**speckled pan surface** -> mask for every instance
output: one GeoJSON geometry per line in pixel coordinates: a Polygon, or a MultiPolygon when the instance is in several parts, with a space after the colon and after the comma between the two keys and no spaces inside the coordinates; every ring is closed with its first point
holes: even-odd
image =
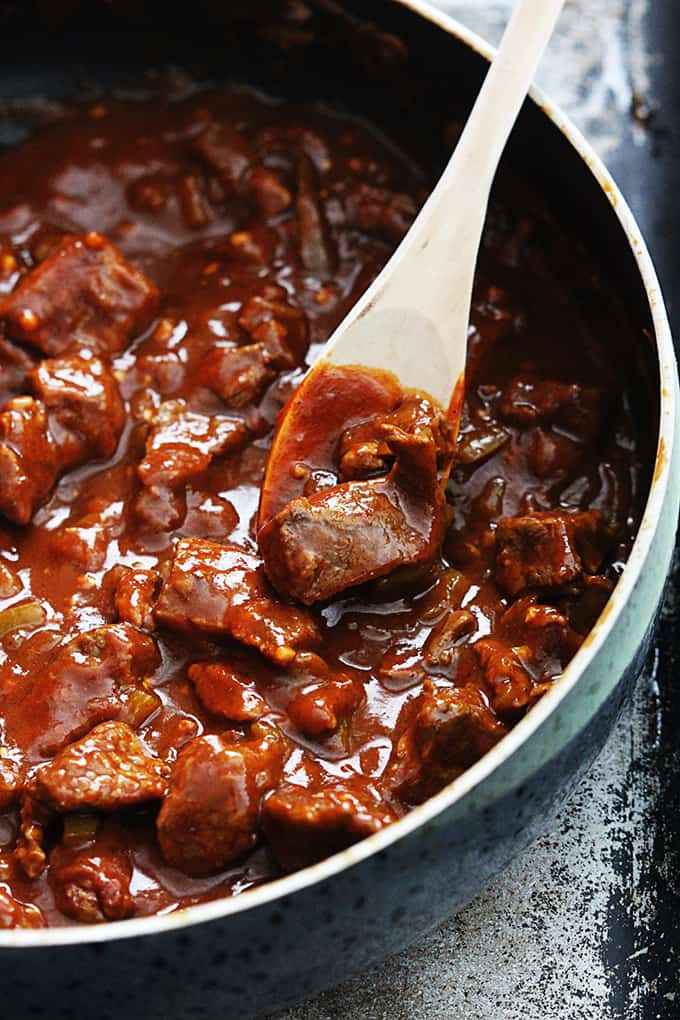
{"type": "MultiPolygon", "coordinates": [[[[566,796],[601,746],[630,683],[640,667],[673,549],[680,495],[680,451],[674,441],[678,412],[677,376],[669,328],[651,261],[629,210],[601,163],[578,133],[542,94],[532,96],[547,116],[527,110],[528,138],[545,138],[547,154],[556,150],[564,159],[554,193],[571,186],[584,192],[584,205],[593,208],[593,245],[609,253],[613,244],[638,292],[636,299],[652,323],[660,378],[660,427],[656,468],[645,516],[630,560],[603,617],[560,681],[502,743],[450,787],[391,828],[321,864],[233,899],[199,906],[181,913],[90,928],[76,927],[39,932],[0,932],[0,972],[7,995],[6,1010],[18,1015],[126,1017],[219,1016],[237,1008],[240,1016],[261,1012],[313,992],[398,949],[468,901],[491,875],[531,841],[566,796]]],[[[425,3],[376,3],[376,16],[392,29],[392,11],[402,25],[431,22],[428,32],[437,33],[452,65],[469,49],[465,62],[480,77],[488,47],[425,3]]]]}

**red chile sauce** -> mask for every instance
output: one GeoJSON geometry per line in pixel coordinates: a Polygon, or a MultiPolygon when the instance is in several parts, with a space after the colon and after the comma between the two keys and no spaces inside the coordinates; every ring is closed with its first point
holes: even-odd
{"type": "Polygon", "coordinates": [[[111,99],[76,109],[0,158],[0,703],[0,927],[56,925],[144,916],[239,892],[340,849],[387,824],[452,780],[499,740],[557,678],[586,636],[613,588],[633,539],[643,494],[635,430],[625,389],[612,366],[618,324],[602,334],[561,269],[576,256],[541,204],[501,200],[492,207],[475,289],[464,409],[446,500],[439,486],[452,451],[442,415],[423,395],[403,394],[390,378],[344,370],[310,394],[311,445],[282,434],[290,449],[288,475],[270,479],[261,523],[280,521],[261,565],[256,510],[276,417],[319,347],[381,268],[411,222],[427,190],[410,165],[367,127],[314,107],[295,108],[238,90],[133,100],[111,99]],[[406,522],[413,500],[423,514],[406,522]]]}

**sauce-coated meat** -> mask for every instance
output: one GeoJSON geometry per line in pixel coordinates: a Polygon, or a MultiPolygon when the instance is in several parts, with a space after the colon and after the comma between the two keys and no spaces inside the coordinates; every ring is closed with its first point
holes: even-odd
{"type": "Polygon", "coordinates": [[[259,832],[258,821],[262,796],[276,784],[280,776],[285,752],[283,741],[277,732],[260,729],[248,742],[232,744],[221,735],[199,736],[184,748],[173,769],[168,795],[163,802],[157,824],[160,846],[168,862],[188,874],[198,876],[218,872],[244,855],[256,845],[259,832]]]}
{"type": "Polygon", "coordinates": [[[522,184],[500,175],[480,256],[472,308],[463,407],[439,408],[427,394],[404,390],[391,374],[333,365],[305,371],[407,231],[434,179],[363,121],[311,104],[289,104],[241,88],[182,85],[147,81],[137,98],[99,96],[95,105],[73,103],[46,129],[0,152],[0,929],[102,923],[163,913],[243,891],[377,834],[462,774],[497,744],[561,675],[607,603],[631,546],[645,494],[645,448],[633,417],[623,340],[630,327],[613,305],[609,319],[582,297],[603,297],[596,267],[522,184]]]}
{"type": "Polygon", "coordinates": [[[5,320],[10,337],[35,347],[48,356],[59,354],[75,343],[106,354],[118,351],[150,324],[157,306],[157,292],[142,273],[126,262],[118,250],[102,235],[92,232],[80,237],[66,237],[44,262],[23,278],[16,287],[0,304],[0,321],[5,320]]]}
{"type": "Polygon", "coordinates": [[[312,647],[319,642],[318,629],[312,617],[304,610],[278,602],[270,591],[259,559],[234,545],[223,545],[199,539],[181,539],[171,563],[169,575],[162,587],[155,611],[156,619],[167,626],[218,635],[226,634],[245,644],[256,648],[269,658],[284,665],[293,660],[298,649],[312,647]]]}

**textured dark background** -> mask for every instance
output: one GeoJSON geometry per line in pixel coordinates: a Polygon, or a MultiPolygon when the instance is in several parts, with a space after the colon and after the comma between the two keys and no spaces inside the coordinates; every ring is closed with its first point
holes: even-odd
{"type": "MultiPolygon", "coordinates": [[[[336,990],[278,1016],[276,1020],[379,1020],[678,1020],[680,1011],[680,598],[676,598],[680,567],[676,562],[659,625],[658,640],[634,696],[603,753],[550,832],[509,867],[466,911],[405,953],[336,990]]],[[[567,0],[564,15],[538,79],[554,99],[563,104],[605,159],[631,205],[656,262],[675,335],[680,337],[680,104],[680,3],[676,0],[567,0]]],[[[513,0],[438,0],[438,4],[487,37],[497,39],[513,0]]]]}

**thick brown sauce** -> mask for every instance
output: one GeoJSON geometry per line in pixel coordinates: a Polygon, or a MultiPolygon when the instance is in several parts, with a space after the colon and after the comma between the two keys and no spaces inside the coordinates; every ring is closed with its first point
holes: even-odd
{"type": "MultiPolygon", "coordinates": [[[[231,410],[198,376],[211,349],[252,342],[238,321],[245,303],[275,283],[279,299],[303,313],[312,356],[386,261],[422,198],[422,185],[404,161],[366,127],[315,108],[294,109],[248,93],[223,91],[144,101],[107,100],[69,116],[0,158],[0,296],[10,294],[56,236],[99,231],[160,290],[159,311],[151,327],[111,360],[129,417],[115,454],[107,461],[91,461],[65,475],[27,527],[0,522],[0,560],[21,580],[21,590],[0,601],[0,622],[7,607],[34,599],[42,603],[43,622],[10,630],[0,638],[0,746],[11,733],[21,752],[21,726],[11,717],[18,691],[27,695],[63,640],[117,620],[114,596],[120,565],[166,570],[179,535],[227,541],[257,554],[255,523],[263,473],[277,413],[302,376],[302,367],[282,370],[255,401],[231,410]],[[186,485],[183,520],[167,530],[140,527],[134,508],[149,421],[161,400],[181,398],[196,412],[240,417],[252,431],[240,452],[217,457],[186,485]],[[248,139],[246,177],[256,166],[273,171],[294,202],[267,216],[249,189],[228,194],[192,143],[212,122],[225,122],[248,139]],[[100,551],[90,562],[79,562],[65,531],[85,518],[100,551]],[[357,210],[359,190],[366,185],[393,193],[371,200],[381,208],[357,210]],[[295,195],[308,185],[313,197],[311,211],[295,195]],[[308,226],[321,205],[325,224],[308,226]]],[[[396,816],[409,805],[384,776],[424,680],[422,648],[433,627],[461,604],[474,620],[462,641],[471,644],[495,634],[511,601],[494,580],[494,528],[498,518],[555,508],[600,510],[613,536],[597,575],[615,582],[632,540],[641,498],[634,429],[621,384],[609,368],[615,336],[595,335],[569,284],[553,267],[570,259],[564,242],[542,209],[494,208],[476,282],[461,443],[468,442],[497,420],[504,389],[516,375],[596,387],[607,410],[583,433],[555,420],[520,424],[503,419],[504,441],[484,459],[454,465],[449,488],[450,518],[440,569],[463,571],[464,578],[393,583],[389,578],[310,610],[323,633],[319,652],[330,668],[356,679],[365,695],[336,731],[319,740],[304,735],[287,714],[291,697],[305,680],[229,638],[213,642],[160,626],[152,631],[162,658],[149,683],[162,704],[136,729],[150,751],[171,764],[187,740],[237,728],[204,709],[186,672],[190,663],[212,659],[240,668],[267,703],[264,718],[285,735],[284,780],[301,787],[377,791],[396,816]]],[[[66,849],[97,861],[114,852],[132,861],[129,915],[143,916],[242,891],[281,872],[265,841],[219,874],[191,878],[164,860],[155,837],[156,802],[102,815],[96,835],[66,849]]],[[[520,623],[505,642],[521,652],[536,695],[561,671],[591,626],[612,586],[608,582],[540,596],[538,602],[559,607],[578,637],[544,646],[520,623]]],[[[55,903],[63,851],[60,814],[50,820],[45,843],[53,861],[35,880],[26,877],[13,856],[20,818],[16,805],[0,813],[0,891],[39,908],[44,924],[74,923],[55,903]]],[[[320,430],[337,428],[371,403],[360,385],[314,407],[320,430]]],[[[463,656],[439,671],[442,685],[469,683],[491,698],[477,662],[463,656]]],[[[531,703],[532,696],[494,712],[495,726],[511,726],[531,703]]],[[[16,375],[5,371],[3,401],[25,390],[16,375]]],[[[17,923],[15,914],[0,900],[0,927],[17,923]]]]}

